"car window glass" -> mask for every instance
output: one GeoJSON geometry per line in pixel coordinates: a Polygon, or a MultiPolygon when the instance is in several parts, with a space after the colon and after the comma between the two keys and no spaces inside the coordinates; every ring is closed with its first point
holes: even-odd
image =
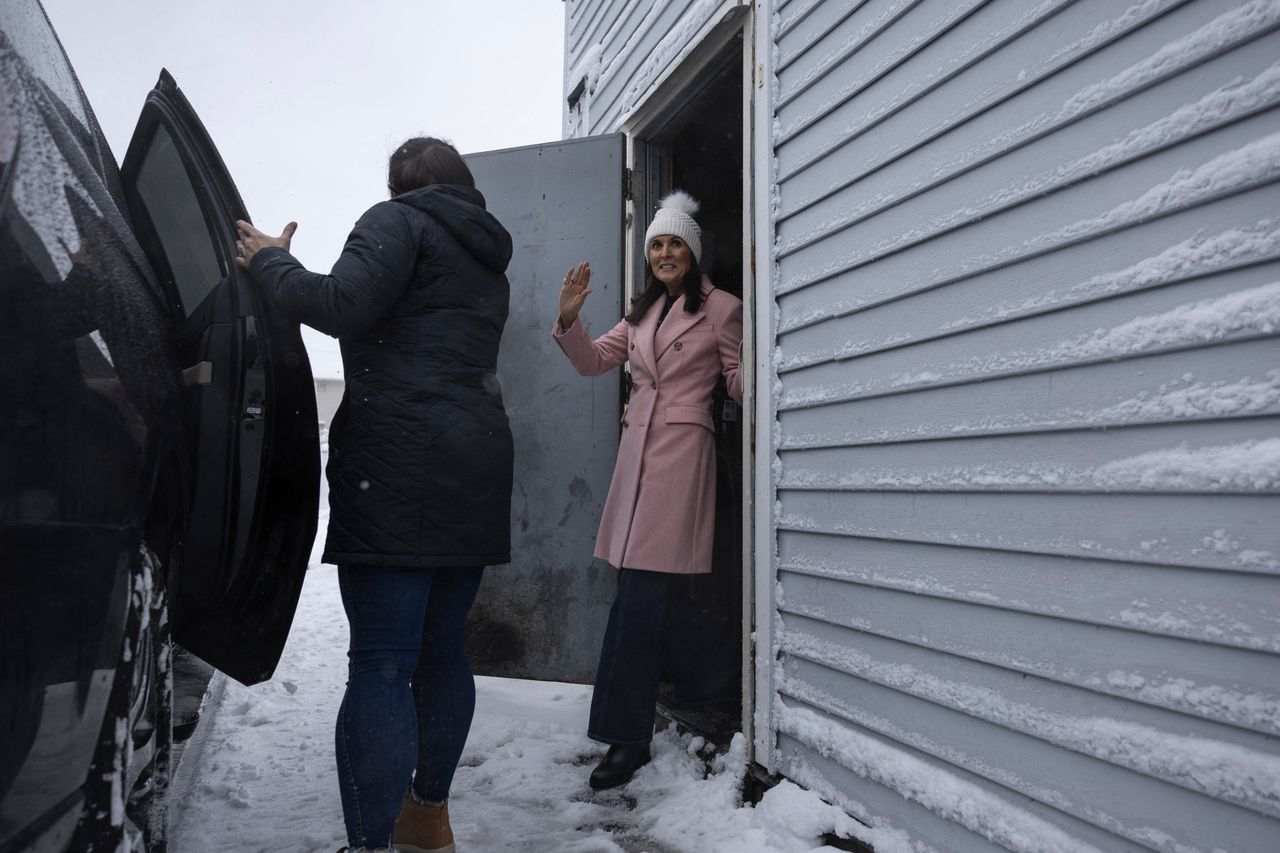
{"type": "Polygon", "coordinates": [[[163,126],[157,126],[141,162],[137,183],[138,193],[154,227],[175,282],[185,314],[191,314],[223,277],[223,272],[197,196],[171,136],[163,126]]]}
{"type": "Polygon", "coordinates": [[[45,15],[36,2],[12,4],[5,2],[4,20],[0,28],[13,47],[25,60],[31,71],[71,112],[84,128],[89,128],[89,120],[72,72],[45,15]]]}
{"type": "Polygon", "coordinates": [[[77,95],[63,109],[49,93],[48,79],[63,79],[75,89],[71,77],[57,74],[59,68],[70,74],[38,7],[14,10],[11,18],[8,5],[0,17],[0,159],[5,160],[0,215],[12,210],[26,225],[14,233],[26,234],[24,251],[46,281],[62,280],[73,267],[71,256],[82,244],[73,208],[80,203],[99,214],[102,198],[95,199],[87,187],[101,180],[90,165],[86,169],[80,158],[68,157],[67,152],[84,150],[85,142],[77,135],[75,115],[84,118],[77,95]],[[44,74],[36,74],[38,64],[29,57],[42,57],[44,74]]]}

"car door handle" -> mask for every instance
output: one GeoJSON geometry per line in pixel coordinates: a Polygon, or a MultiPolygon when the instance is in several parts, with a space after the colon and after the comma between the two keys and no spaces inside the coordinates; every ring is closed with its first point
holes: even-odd
{"type": "Polygon", "coordinates": [[[207,385],[213,382],[213,362],[206,360],[184,369],[182,375],[184,387],[191,387],[197,385],[207,385]]]}

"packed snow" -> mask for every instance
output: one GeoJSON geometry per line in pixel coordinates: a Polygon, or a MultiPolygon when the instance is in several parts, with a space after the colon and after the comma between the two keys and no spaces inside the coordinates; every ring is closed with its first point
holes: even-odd
{"type": "MultiPolygon", "coordinates": [[[[741,802],[748,757],[742,735],[720,754],[697,737],[667,729],[655,736],[653,760],[624,788],[593,793],[586,777],[605,749],[585,736],[590,686],[478,677],[476,715],[451,795],[450,815],[460,852],[501,853],[512,850],[599,853],[650,851],[654,853],[835,850],[820,841],[825,832],[849,835],[850,817],[789,781],[771,789],[756,808],[741,802]]],[[[333,566],[311,565],[288,643],[272,681],[249,688],[218,676],[198,730],[186,747],[176,779],[171,848],[186,853],[237,851],[335,851],[345,843],[333,748],[333,723],[345,683],[347,628],[333,566]]]]}

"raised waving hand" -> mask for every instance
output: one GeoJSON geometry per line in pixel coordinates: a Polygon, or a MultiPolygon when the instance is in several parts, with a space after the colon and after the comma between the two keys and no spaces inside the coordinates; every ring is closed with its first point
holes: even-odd
{"type": "Polygon", "coordinates": [[[584,260],[576,267],[571,267],[567,273],[560,292],[559,301],[560,322],[562,329],[568,330],[576,320],[581,308],[591,291],[589,287],[590,273],[589,262],[584,260]]]}

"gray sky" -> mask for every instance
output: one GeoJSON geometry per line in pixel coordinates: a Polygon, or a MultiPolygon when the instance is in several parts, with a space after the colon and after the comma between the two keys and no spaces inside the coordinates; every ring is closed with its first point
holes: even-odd
{"type": "MultiPolygon", "coordinates": [[[[146,0],[43,0],[118,160],[122,159],[143,101],[164,66],[172,73],[210,131],[258,227],[277,233],[289,218],[300,222],[292,250],[308,268],[327,271],[338,255],[349,228],[366,208],[385,197],[386,156],[404,138],[419,134],[443,135],[465,153],[559,139],[561,124],[564,3],[560,0],[311,0],[304,2],[146,0]]],[[[304,328],[316,376],[340,376],[337,341],[304,328]]]]}

